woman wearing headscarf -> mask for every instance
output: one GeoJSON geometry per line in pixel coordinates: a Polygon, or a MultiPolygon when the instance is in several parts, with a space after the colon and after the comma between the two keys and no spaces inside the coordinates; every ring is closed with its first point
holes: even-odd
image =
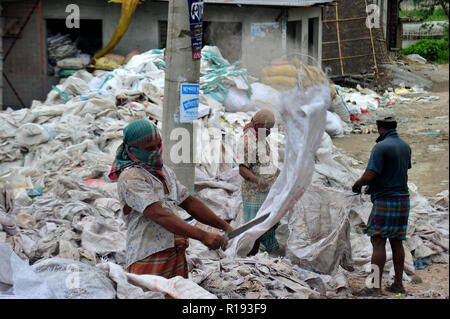
{"type": "Polygon", "coordinates": [[[195,238],[211,249],[226,248],[227,240],[221,235],[205,231],[199,228],[190,225],[178,216],[180,210],[184,210],[200,222],[222,230],[228,233],[232,230],[228,223],[217,216],[204,204],[198,199],[189,194],[186,188],[177,179],[173,171],[168,167],[163,165],[161,137],[155,124],[149,120],[139,119],[126,126],[123,132],[123,142],[119,147],[109,177],[117,182],[119,197],[123,207],[123,217],[127,226],[126,267],[128,272],[139,274],[149,274],[158,275],[168,278],[176,276],[188,277],[188,268],[186,260],[185,251],[188,246],[188,238],[195,238]]]}
{"type": "MultiPolygon", "coordinates": [[[[245,221],[248,222],[254,218],[265,200],[271,187],[278,176],[279,171],[270,160],[270,148],[266,138],[269,134],[275,123],[275,116],[270,110],[264,109],[257,112],[250,121],[244,128],[244,135],[243,162],[239,167],[240,174],[244,179],[241,186],[245,221]]],[[[264,246],[267,252],[271,252],[277,250],[279,246],[275,236],[275,231],[279,224],[277,223],[256,241],[254,246],[249,255],[253,255],[257,253],[259,249],[260,241],[264,246]]]]}

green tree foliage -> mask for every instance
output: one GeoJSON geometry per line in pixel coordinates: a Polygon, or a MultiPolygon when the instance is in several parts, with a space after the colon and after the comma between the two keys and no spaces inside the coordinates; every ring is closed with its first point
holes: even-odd
{"type": "Polygon", "coordinates": [[[421,8],[421,12],[422,12],[425,19],[430,16],[432,16],[437,8],[440,7],[443,9],[447,17],[448,20],[449,16],[449,0],[414,0],[415,5],[420,8],[421,8]]]}
{"type": "Polygon", "coordinates": [[[444,30],[444,34],[443,38],[439,41],[424,39],[420,40],[414,44],[400,51],[400,54],[405,55],[414,54],[418,54],[423,57],[429,61],[440,63],[449,63],[449,28],[447,25],[444,30]]]}

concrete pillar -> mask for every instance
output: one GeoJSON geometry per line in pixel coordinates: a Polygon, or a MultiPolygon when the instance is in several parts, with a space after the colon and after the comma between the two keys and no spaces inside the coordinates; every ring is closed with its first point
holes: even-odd
{"type": "Polygon", "coordinates": [[[302,59],[307,65],[309,61],[308,54],[308,45],[309,25],[308,21],[309,22],[307,17],[304,17],[301,21],[302,24],[301,29],[302,34],[301,37],[301,49],[302,59]]]}
{"type": "Polygon", "coordinates": [[[179,113],[180,97],[180,84],[185,82],[192,83],[199,83],[200,71],[200,60],[194,61],[192,57],[190,30],[188,10],[188,1],[175,1],[169,1],[167,43],[165,53],[166,68],[163,113],[162,133],[163,143],[163,159],[165,164],[173,169],[181,183],[187,187],[193,194],[194,190],[195,166],[193,152],[193,123],[177,123],[174,118],[175,114],[179,113]],[[181,145],[182,151],[189,152],[188,160],[180,162],[177,161],[172,152],[181,145]],[[177,137],[177,133],[186,134],[177,137]],[[174,134],[174,140],[171,140],[171,134],[174,134]]]}
{"type": "Polygon", "coordinates": [[[315,61],[319,62],[319,27],[320,21],[319,23],[319,18],[314,17],[309,19],[313,19],[313,29],[314,33],[313,36],[313,41],[312,56],[314,57],[315,61]]]}
{"type": "Polygon", "coordinates": [[[3,31],[3,20],[2,5],[0,2],[0,110],[3,110],[3,45],[2,41],[3,31]]]}
{"type": "Polygon", "coordinates": [[[282,55],[283,59],[286,59],[287,57],[287,15],[285,11],[281,19],[282,43],[282,55]]]}
{"type": "Polygon", "coordinates": [[[323,17],[323,13],[322,8],[320,8],[320,12],[318,20],[318,62],[319,66],[322,67],[322,51],[323,33],[323,25],[322,21],[323,17]]]}

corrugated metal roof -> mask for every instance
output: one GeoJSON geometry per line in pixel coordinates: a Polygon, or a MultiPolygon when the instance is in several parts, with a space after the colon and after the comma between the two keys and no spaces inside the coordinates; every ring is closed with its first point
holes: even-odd
{"type": "MultiPolygon", "coordinates": [[[[204,0],[204,3],[219,4],[227,4],[256,5],[279,6],[290,7],[288,6],[296,7],[300,7],[311,6],[316,4],[327,3],[333,2],[335,0],[204,0]]],[[[169,1],[167,0],[161,0],[164,1],[169,1]]]]}
{"type": "Polygon", "coordinates": [[[210,3],[231,4],[254,5],[259,5],[282,6],[297,6],[295,7],[304,6],[310,6],[315,4],[332,2],[334,0],[314,0],[316,1],[308,0],[204,0],[205,3],[210,3]]]}

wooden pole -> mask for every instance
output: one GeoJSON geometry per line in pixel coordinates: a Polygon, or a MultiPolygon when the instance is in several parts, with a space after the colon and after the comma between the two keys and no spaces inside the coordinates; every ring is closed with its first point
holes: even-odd
{"type": "MultiPolygon", "coordinates": [[[[359,41],[366,40],[370,40],[370,37],[365,37],[361,38],[355,38],[343,40],[341,40],[341,43],[346,42],[359,41]]],[[[329,41],[325,42],[322,42],[322,44],[334,44],[339,42],[337,41],[329,41]]]]}
{"type": "Polygon", "coordinates": [[[339,56],[341,71],[341,75],[344,75],[344,71],[343,64],[341,48],[340,38],[339,19],[338,6],[339,4],[337,0],[336,3],[336,7],[335,5],[336,11],[336,24],[337,34],[338,46],[339,56]]]}
{"type": "Polygon", "coordinates": [[[358,17],[354,18],[349,18],[330,20],[323,20],[323,23],[331,23],[338,22],[351,21],[367,19],[367,17],[358,17]]]}
{"type": "Polygon", "coordinates": [[[342,61],[344,59],[348,59],[359,58],[363,57],[372,56],[372,54],[362,54],[364,55],[359,55],[343,57],[333,58],[322,59],[322,61],[329,61],[340,60],[342,61]]]}

